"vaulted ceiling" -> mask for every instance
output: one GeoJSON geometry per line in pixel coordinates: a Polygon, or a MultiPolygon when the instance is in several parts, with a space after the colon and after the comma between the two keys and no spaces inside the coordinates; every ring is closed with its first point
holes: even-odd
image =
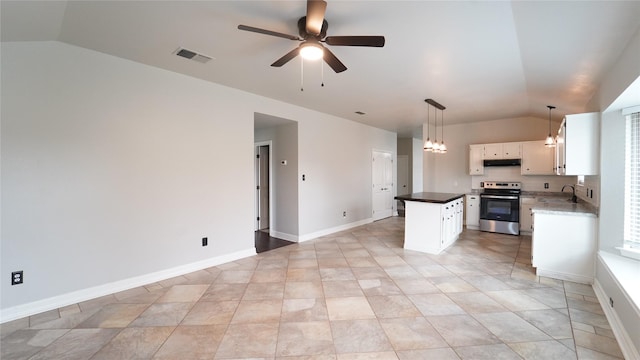
{"type": "Polygon", "coordinates": [[[238,30],[237,25],[243,24],[298,36],[296,21],[306,13],[306,1],[2,1],[1,5],[1,41],[56,40],[173,71],[403,134],[417,134],[427,115],[426,98],[432,98],[446,106],[445,120],[447,124],[529,116],[547,118],[547,105],[555,105],[554,117],[585,111],[603,76],[614,64],[640,26],[640,1],[355,1],[329,0],[325,18],[329,24],[328,35],[385,35],[386,45],[382,48],[327,46],[347,67],[347,71],[337,74],[324,64],[295,59],[280,68],[269,65],[298,45],[297,41],[238,30]],[[205,64],[178,57],[174,52],[181,47],[214,58],[205,64]]]}

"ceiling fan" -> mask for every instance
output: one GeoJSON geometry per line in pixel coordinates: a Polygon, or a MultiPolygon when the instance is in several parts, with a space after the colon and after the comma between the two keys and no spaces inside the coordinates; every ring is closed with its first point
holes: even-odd
{"type": "Polygon", "coordinates": [[[238,29],[302,42],[299,46],[275,61],[271,66],[280,67],[299,55],[306,57],[306,54],[311,54],[315,53],[315,58],[322,58],[337,74],[348,69],[335,55],[320,43],[323,43],[333,46],[353,46],[376,47],[383,47],[385,43],[385,36],[326,36],[328,26],[328,22],[324,19],[327,3],[323,0],[307,0],[307,11],[306,15],[298,20],[298,24],[299,36],[291,35],[245,25],[239,25],[238,29]]]}

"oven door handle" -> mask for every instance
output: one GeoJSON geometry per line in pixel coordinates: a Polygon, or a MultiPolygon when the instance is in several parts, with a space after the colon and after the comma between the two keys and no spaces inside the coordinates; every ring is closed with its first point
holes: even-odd
{"type": "Polygon", "coordinates": [[[493,195],[482,195],[481,193],[480,197],[483,198],[498,199],[513,200],[517,200],[520,198],[517,196],[511,196],[493,195]]]}

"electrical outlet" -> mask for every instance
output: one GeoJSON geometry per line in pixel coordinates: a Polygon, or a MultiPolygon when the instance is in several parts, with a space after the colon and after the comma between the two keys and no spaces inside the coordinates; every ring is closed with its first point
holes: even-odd
{"type": "Polygon", "coordinates": [[[208,239],[207,237],[203,237],[202,240],[202,244],[203,248],[204,246],[208,246],[208,239]]]}
{"type": "Polygon", "coordinates": [[[11,285],[15,285],[22,284],[24,280],[23,273],[23,271],[13,271],[11,275],[11,285]]]}
{"type": "Polygon", "coordinates": [[[346,210],[345,212],[344,210],[342,215],[344,219],[345,217],[346,219],[347,214],[346,210]]]}
{"type": "Polygon", "coordinates": [[[544,183],[544,187],[545,189],[549,189],[549,183],[544,183]]]}

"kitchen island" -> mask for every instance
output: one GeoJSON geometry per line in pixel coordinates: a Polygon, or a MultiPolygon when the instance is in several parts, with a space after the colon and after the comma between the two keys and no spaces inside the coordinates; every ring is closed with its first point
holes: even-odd
{"type": "Polygon", "coordinates": [[[405,226],[404,245],[405,249],[434,254],[438,254],[455,242],[462,231],[463,222],[464,194],[441,193],[431,192],[416,193],[396,196],[396,200],[404,201],[405,207],[405,226]]]}

